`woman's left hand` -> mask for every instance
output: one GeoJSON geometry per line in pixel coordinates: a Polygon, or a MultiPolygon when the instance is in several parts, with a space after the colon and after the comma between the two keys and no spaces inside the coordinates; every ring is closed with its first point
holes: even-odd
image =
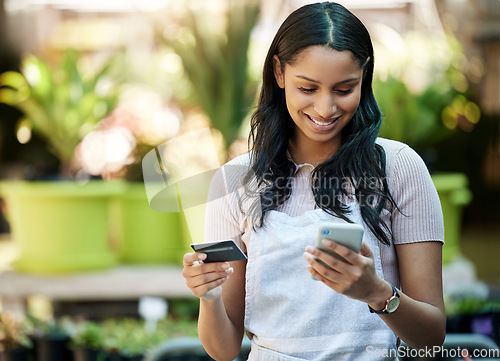
{"type": "Polygon", "coordinates": [[[376,274],[373,253],[367,244],[363,241],[360,254],[357,253],[342,245],[328,240],[323,240],[324,245],[344,258],[346,262],[335,257],[312,246],[308,246],[304,255],[309,264],[307,267],[311,274],[336,292],[343,294],[351,298],[365,302],[369,304],[380,297],[381,290],[386,290],[388,284],[376,274]],[[316,257],[330,267],[325,266],[313,257],[316,257]]]}

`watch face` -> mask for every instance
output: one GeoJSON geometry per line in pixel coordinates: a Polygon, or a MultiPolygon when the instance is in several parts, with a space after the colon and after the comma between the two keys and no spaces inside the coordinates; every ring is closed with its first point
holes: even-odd
{"type": "Polygon", "coordinates": [[[396,297],[395,297],[391,299],[387,305],[386,309],[388,313],[391,313],[395,311],[398,307],[400,302],[400,298],[396,297]]]}

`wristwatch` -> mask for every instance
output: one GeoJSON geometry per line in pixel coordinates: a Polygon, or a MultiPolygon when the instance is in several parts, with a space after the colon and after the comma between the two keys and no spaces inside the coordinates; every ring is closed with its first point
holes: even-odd
{"type": "Polygon", "coordinates": [[[376,311],[369,306],[369,310],[371,313],[380,314],[388,314],[392,313],[398,309],[400,302],[400,296],[396,288],[390,283],[389,283],[391,286],[393,290],[393,294],[388,300],[387,298],[386,304],[383,310],[379,311],[376,311]]]}

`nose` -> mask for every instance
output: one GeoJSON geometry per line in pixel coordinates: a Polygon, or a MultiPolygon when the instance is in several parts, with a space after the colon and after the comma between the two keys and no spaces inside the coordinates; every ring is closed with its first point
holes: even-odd
{"type": "Polygon", "coordinates": [[[329,119],[330,118],[336,113],[337,109],[336,102],[335,102],[333,94],[324,94],[316,101],[313,108],[317,115],[325,119],[329,119]]]}

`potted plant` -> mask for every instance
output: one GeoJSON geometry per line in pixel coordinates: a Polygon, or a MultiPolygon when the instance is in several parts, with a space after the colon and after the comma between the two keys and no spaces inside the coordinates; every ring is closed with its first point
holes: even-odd
{"type": "Polygon", "coordinates": [[[12,313],[2,313],[0,316],[0,361],[28,361],[33,360],[33,355],[32,342],[28,335],[27,331],[23,324],[16,319],[12,313]]]}
{"type": "Polygon", "coordinates": [[[64,360],[73,361],[73,355],[70,348],[70,343],[71,339],[69,330],[72,326],[72,321],[68,319],[52,319],[54,318],[42,319],[37,317],[29,313],[25,322],[29,325],[29,333],[34,345],[35,356],[35,360],[40,361],[55,361],[64,360]]]}
{"type": "MultiPolygon", "coordinates": [[[[167,139],[176,135],[175,131],[166,132],[165,128],[171,125],[174,129],[180,125],[181,119],[178,109],[171,107],[167,108],[160,106],[161,100],[157,95],[158,106],[149,108],[149,114],[144,114],[133,107],[124,99],[123,104],[102,120],[96,130],[88,135],[104,142],[111,134],[126,135],[122,140],[131,142],[128,155],[126,161],[107,164],[103,161],[100,168],[94,167],[93,174],[120,178],[122,190],[119,195],[113,199],[112,208],[114,216],[117,257],[121,263],[130,264],[173,264],[178,265],[182,263],[183,240],[181,223],[182,219],[179,212],[159,212],[149,205],[146,189],[141,167],[144,156],[150,151],[155,152],[154,148],[167,139]],[[163,122],[155,121],[155,117],[163,117],[163,122]]],[[[177,195],[174,191],[170,196],[170,201],[177,203],[177,195]]],[[[85,161],[84,166],[92,167],[95,162],[85,161]]],[[[81,146],[88,145],[85,139],[81,146]]],[[[141,95],[135,97],[140,102],[141,95]]],[[[100,153],[94,156],[101,157],[100,153]]]]}
{"type": "MultiPolygon", "coordinates": [[[[116,320],[108,320],[103,322],[102,326],[104,330],[103,345],[109,361],[123,361],[142,360],[147,352],[162,342],[172,337],[180,332],[185,332],[186,328],[185,324],[181,325],[176,321],[166,319],[159,322],[155,330],[152,332],[146,328],[144,321],[130,318],[116,320]]],[[[191,329],[193,329],[193,322],[190,323],[191,329]]]]}
{"type": "MultiPolygon", "coordinates": [[[[3,182],[2,192],[7,201],[8,215],[13,237],[19,246],[20,256],[14,265],[17,270],[33,272],[56,273],[103,268],[116,264],[109,236],[109,198],[119,191],[116,186],[100,181],[79,182],[67,180],[54,182],[3,182]]],[[[48,149],[60,160],[60,178],[71,179],[75,172],[72,166],[75,149],[86,133],[90,132],[98,121],[114,108],[118,98],[119,90],[111,77],[114,61],[110,60],[96,71],[83,71],[81,57],[73,50],[67,50],[58,67],[52,67],[40,58],[30,54],[24,58],[20,72],[9,71],[0,75],[0,101],[18,108],[24,113],[23,126],[28,126],[47,142],[48,149]]]]}
{"type": "Polygon", "coordinates": [[[97,322],[89,321],[84,321],[77,324],[74,332],[71,338],[71,348],[73,351],[74,361],[104,361],[105,357],[103,349],[103,344],[104,330],[97,322]]]}
{"type": "Polygon", "coordinates": [[[447,332],[452,333],[472,333],[481,334],[490,338],[498,345],[500,342],[500,300],[491,296],[487,297],[481,297],[477,295],[461,295],[460,297],[456,297],[446,300],[447,322],[447,332]]]}

